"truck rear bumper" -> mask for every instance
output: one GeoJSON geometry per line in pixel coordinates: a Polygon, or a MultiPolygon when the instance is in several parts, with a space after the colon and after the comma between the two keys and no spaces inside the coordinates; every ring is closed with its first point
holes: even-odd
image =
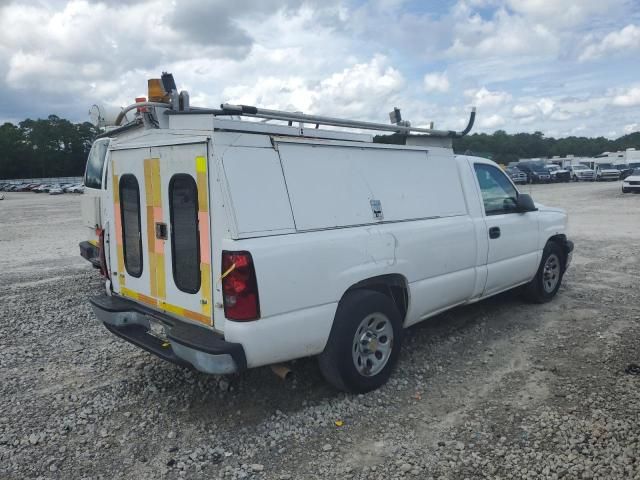
{"type": "Polygon", "coordinates": [[[80,252],[81,256],[91,263],[95,268],[100,268],[100,248],[88,241],[84,241],[79,243],[80,252]]]}
{"type": "Polygon", "coordinates": [[[226,341],[221,335],[207,328],[178,320],[168,315],[161,313],[122,297],[101,295],[90,299],[91,306],[99,320],[103,322],[106,328],[114,334],[145,350],[177,365],[194,368],[199,371],[210,374],[226,374],[246,369],[246,358],[242,345],[226,341]],[[161,329],[163,336],[157,334],[161,329]]]}

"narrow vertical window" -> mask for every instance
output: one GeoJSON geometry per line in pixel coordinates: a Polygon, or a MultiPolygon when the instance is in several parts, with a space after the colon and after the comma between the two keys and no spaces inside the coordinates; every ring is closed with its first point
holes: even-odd
{"type": "Polygon", "coordinates": [[[134,175],[130,174],[126,174],[121,177],[119,184],[123,248],[125,268],[128,274],[134,277],[140,277],[143,269],[142,254],[141,222],[140,207],[140,194],[138,181],[134,175]]]}
{"type": "Polygon", "coordinates": [[[198,226],[198,204],[197,185],[193,177],[187,174],[176,174],[171,179],[169,186],[169,194],[171,225],[171,239],[173,276],[176,286],[182,291],[189,293],[197,293],[200,288],[201,279],[200,266],[200,244],[198,226]]]}

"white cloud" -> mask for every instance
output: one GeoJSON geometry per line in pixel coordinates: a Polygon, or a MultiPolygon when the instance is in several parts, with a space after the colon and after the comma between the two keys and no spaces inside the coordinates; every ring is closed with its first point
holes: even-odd
{"type": "Polygon", "coordinates": [[[631,123],[633,124],[628,124],[624,126],[623,130],[625,134],[628,134],[640,131],[640,124],[638,123],[631,123]]]}
{"type": "Polygon", "coordinates": [[[512,96],[508,92],[500,91],[490,91],[484,87],[477,89],[471,89],[465,90],[464,94],[471,99],[471,102],[478,107],[498,107],[511,100],[512,96]]]}
{"type": "Polygon", "coordinates": [[[640,105],[640,86],[636,86],[638,87],[633,87],[624,92],[619,93],[613,97],[611,103],[616,106],[625,107],[631,107],[640,105]]]}
{"type": "Polygon", "coordinates": [[[424,87],[427,92],[445,92],[449,91],[450,83],[448,78],[446,72],[439,73],[432,73],[424,75],[424,87]]]}
{"type": "Polygon", "coordinates": [[[591,16],[598,15],[619,7],[624,4],[625,0],[582,0],[578,1],[572,0],[555,0],[551,2],[547,0],[506,0],[506,4],[514,11],[534,21],[542,21],[548,24],[556,24],[564,27],[581,23],[591,16]]]}
{"type": "Polygon", "coordinates": [[[493,129],[502,126],[506,123],[503,117],[497,114],[494,114],[488,117],[481,118],[480,123],[480,128],[493,129]]]}
{"type": "Polygon", "coordinates": [[[516,104],[512,109],[512,113],[515,118],[535,118],[537,113],[537,109],[535,105],[531,104],[527,105],[521,104],[516,104]]]}
{"type": "Polygon", "coordinates": [[[615,54],[628,53],[640,50],[640,27],[632,24],[630,24],[620,30],[609,33],[599,42],[588,45],[578,59],[584,61],[596,59],[600,58],[608,54],[615,54]]]}
{"type": "Polygon", "coordinates": [[[615,64],[617,52],[633,51],[640,9],[636,0],[455,0],[451,2],[427,2],[420,8],[407,0],[373,0],[369,3],[338,0],[237,0],[229,4],[216,0],[107,2],[103,0],[17,0],[0,2],[0,122],[55,113],[76,121],[85,120],[88,106],[97,102],[122,105],[145,93],[146,80],[165,70],[174,72],[179,88],[189,90],[194,105],[213,106],[228,100],[258,105],[386,122],[386,112],[397,105],[414,125],[424,125],[433,120],[439,129],[461,129],[467,122],[469,104],[479,106],[477,130],[503,128],[511,132],[522,130],[569,134],[580,125],[586,134],[601,135],[638,122],[640,63],[615,64]],[[583,63],[577,59],[586,52],[594,58],[612,58],[611,62],[583,63]]]}
{"type": "Polygon", "coordinates": [[[555,104],[556,103],[552,100],[547,98],[543,98],[538,101],[536,105],[545,116],[549,115],[553,112],[555,104]]]}
{"type": "Polygon", "coordinates": [[[454,35],[451,45],[447,52],[450,56],[463,58],[472,57],[506,57],[522,55],[537,57],[543,55],[554,54],[560,49],[559,36],[544,23],[533,22],[529,19],[521,15],[513,14],[503,8],[499,8],[491,19],[485,19],[467,7],[460,6],[457,10],[453,27],[454,35]]]}
{"type": "Polygon", "coordinates": [[[269,108],[298,110],[308,112],[347,116],[355,118],[381,118],[388,108],[391,108],[406,82],[398,70],[389,65],[386,57],[378,55],[365,63],[358,63],[326,77],[317,82],[310,81],[302,77],[259,77],[256,82],[249,85],[238,85],[226,88],[223,92],[223,97],[231,103],[253,104],[269,108]]]}

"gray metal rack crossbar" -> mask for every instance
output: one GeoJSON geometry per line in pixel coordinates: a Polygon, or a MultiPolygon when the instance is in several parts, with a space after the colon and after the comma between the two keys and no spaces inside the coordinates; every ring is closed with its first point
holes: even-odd
{"type": "MultiPolygon", "coordinates": [[[[446,137],[457,138],[466,135],[472,128],[475,120],[476,108],[472,107],[468,123],[464,130],[460,131],[447,131],[413,127],[409,126],[392,125],[336,118],[332,117],[312,115],[294,112],[290,112],[266,109],[250,106],[243,105],[221,104],[221,110],[226,114],[247,116],[259,118],[332,126],[347,128],[356,128],[366,130],[371,130],[388,131],[400,133],[420,133],[436,137],[446,137]]],[[[198,110],[194,113],[203,113],[206,111],[198,110]]]]}

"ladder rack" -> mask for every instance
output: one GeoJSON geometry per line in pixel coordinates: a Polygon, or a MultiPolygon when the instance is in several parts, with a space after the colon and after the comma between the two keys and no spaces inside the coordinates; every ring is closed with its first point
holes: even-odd
{"type": "Polygon", "coordinates": [[[333,117],[303,114],[298,112],[290,112],[260,108],[253,106],[226,104],[222,104],[220,109],[216,109],[196,107],[188,107],[182,110],[175,109],[169,104],[154,102],[140,102],[128,106],[123,109],[116,120],[116,126],[119,125],[125,113],[136,108],[153,107],[159,107],[168,115],[182,115],[211,114],[215,116],[243,116],[273,120],[314,124],[316,129],[321,125],[367,130],[382,131],[408,134],[417,133],[436,138],[459,138],[465,136],[473,127],[476,115],[476,108],[472,106],[467,126],[461,131],[428,129],[402,125],[394,125],[345,119],[333,117]]]}
{"type": "Polygon", "coordinates": [[[257,118],[315,124],[317,129],[319,125],[333,126],[347,128],[354,128],[366,130],[385,131],[408,134],[412,133],[419,133],[434,137],[458,138],[466,135],[471,129],[475,121],[476,108],[472,107],[468,123],[463,131],[448,131],[414,127],[409,126],[393,125],[337,118],[333,117],[303,114],[298,112],[290,112],[266,109],[244,105],[222,104],[220,109],[191,108],[187,111],[170,111],[170,114],[205,114],[222,115],[245,116],[257,118]]]}

